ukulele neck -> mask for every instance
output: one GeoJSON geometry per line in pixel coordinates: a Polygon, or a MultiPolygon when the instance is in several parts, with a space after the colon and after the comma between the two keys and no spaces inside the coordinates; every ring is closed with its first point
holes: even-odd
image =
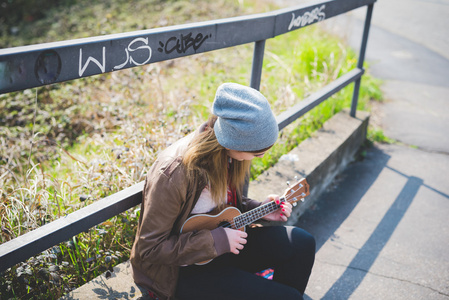
{"type": "Polygon", "coordinates": [[[274,201],[269,202],[249,211],[240,215],[235,217],[234,219],[235,229],[239,229],[246,226],[251,224],[256,221],[273,212],[279,209],[281,204],[286,201],[285,197],[281,197],[280,199],[280,203],[278,204],[274,201]]]}

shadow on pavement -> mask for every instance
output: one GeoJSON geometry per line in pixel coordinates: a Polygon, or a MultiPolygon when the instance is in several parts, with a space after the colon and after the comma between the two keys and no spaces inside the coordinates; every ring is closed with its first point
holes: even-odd
{"type": "Polygon", "coordinates": [[[333,239],[335,232],[351,213],[376,180],[389,161],[390,157],[379,149],[373,147],[368,150],[366,158],[361,161],[357,161],[349,165],[334,181],[325,193],[320,196],[314,207],[306,211],[304,215],[299,220],[296,226],[303,228],[315,236],[317,244],[317,253],[327,240],[333,239]]]}
{"type": "MultiPolygon", "coordinates": [[[[413,201],[420,187],[426,186],[421,178],[406,175],[386,165],[391,157],[376,147],[368,149],[366,158],[361,161],[357,161],[350,165],[336,180],[333,186],[318,199],[315,209],[311,209],[304,214],[296,225],[305,229],[315,236],[317,243],[317,252],[329,239],[333,240],[335,232],[351,213],[385,168],[395,172],[406,178],[406,182],[398,195],[366,242],[360,249],[343,273],[326,293],[322,299],[348,299],[361,283],[369,270],[392,235],[413,201]]],[[[449,198],[447,194],[442,195],[449,198]]],[[[309,299],[305,294],[305,299],[309,299]]]]}

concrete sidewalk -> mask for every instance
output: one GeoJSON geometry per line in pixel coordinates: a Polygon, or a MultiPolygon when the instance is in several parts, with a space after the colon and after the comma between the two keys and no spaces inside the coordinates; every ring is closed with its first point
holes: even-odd
{"type": "MultiPolygon", "coordinates": [[[[397,145],[377,145],[366,150],[364,159],[356,161],[340,174],[331,186],[300,219],[296,224],[311,232],[318,239],[316,262],[306,294],[308,299],[449,299],[449,174],[449,58],[448,53],[449,38],[448,25],[449,2],[424,0],[416,1],[398,0],[394,1],[380,0],[375,3],[366,57],[373,75],[383,80],[384,103],[376,106],[371,115],[370,122],[383,130],[385,135],[398,141],[397,145]]],[[[328,29],[345,38],[353,48],[358,49],[366,10],[363,8],[324,22],[328,29]]]]}
{"type": "Polygon", "coordinates": [[[352,164],[338,177],[334,183],[300,219],[297,225],[311,232],[317,239],[316,261],[306,293],[308,299],[449,299],[449,196],[449,185],[446,176],[441,176],[449,167],[449,156],[443,154],[427,153],[407,147],[394,145],[377,145],[367,150],[365,158],[352,164]]]}

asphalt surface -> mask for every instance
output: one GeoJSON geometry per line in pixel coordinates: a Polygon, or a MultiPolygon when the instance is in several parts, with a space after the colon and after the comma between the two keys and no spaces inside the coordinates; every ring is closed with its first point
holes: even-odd
{"type": "MultiPolygon", "coordinates": [[[[370,73],[383,80],[384,103],[374,106],[370,123],[382,129],[386,136],[399,141],[394,145],[377,144],[368,149],[341,174],[311,209],[302,216],[297,225],[306,229],[316,237],[317,243],[316,261],[306,293],[305,299],[449,299],[449,76],[449,0],[380,0],[375,4],[366,57],[370,67],[370,73]]],[[[355,49],[359,47],[366,9],[362,8],[347,15],[324,21],[324,26],[341,36],[355,49]]],[[[286,7],[307,1],[281,1],[286,7]]]]}

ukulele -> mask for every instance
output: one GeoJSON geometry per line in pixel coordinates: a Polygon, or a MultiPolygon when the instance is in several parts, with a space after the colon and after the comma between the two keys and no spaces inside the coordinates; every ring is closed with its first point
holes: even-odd
{"type": "MultiPolygon", "coordinates": [[[[244,231],[246,226],[279,209],[281,204],[285,202],[289,202],[294,206],[296,206],[298,201],[304,202],[304,198],[309,195],[309,185],[304,177],[291,187],[288,188],[280,198],[279,205],[274,201],[268,202],[242,214],[236,207],[230,206],[226,208],[217,214],[199,214],[192,216],[186,220],[182,227],[180,232],[190,232],[205,229],[211,230],[220,227],[236,229],[244,231]]],[[[213,259],[197,263],[195,264],[202,265],[209,263],[213,259]]]]}

